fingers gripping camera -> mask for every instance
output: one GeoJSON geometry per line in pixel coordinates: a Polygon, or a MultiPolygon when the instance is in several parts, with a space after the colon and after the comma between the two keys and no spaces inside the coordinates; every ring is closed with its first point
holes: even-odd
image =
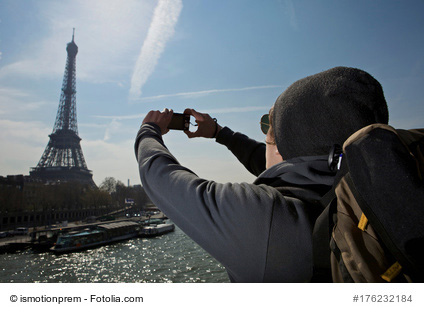
{"type": "Polygon", "coordinates": [[[185,131],[189,130],[190,120],[190,114],[174,113],[173,114],[171,121],[168,126],[168,129],[178,130],[182,130],[185,131]]]}

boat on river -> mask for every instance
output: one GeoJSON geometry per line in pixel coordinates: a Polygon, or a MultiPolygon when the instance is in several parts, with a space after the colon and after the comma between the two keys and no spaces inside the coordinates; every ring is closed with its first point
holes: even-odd
{"type": "Polygon", "coordinates": [[[50,250],[56,253],[65,253],[79,251],[109,244],[116,242],[133,238],[139,235],[141,227],[138,223],[130,221],[121,222],[109,223],[98,225],[94,228],[89,228],[82,230],[66,233],[59,235],[55,244],[50,250]]]}
{"type": "Polygon", "coordinates": [[[144,226],[141,231],[140,234],[141,237],[153,237],[161,235],[170,232],[174,231],[175,227],[174,224],[154,224],[152,225],[144,226]]]}
{"type": "Polygon", "coordinates": [[[30,234],[31,240],[31,246],[32,250],[39,252],[42,252],[49,251],[51,247],[53,247],[57,240],[59,233],[59,231],[53,231],[48,229],[46,230],[40,230],[34,231],[30,234]]]}
{"type": "Polygon", "coordinates": [[[165,222],[164,218],[151,218],[147,219],[140,223],[144,226],[149,226],[153,224],[164,224],[165,222]]]}

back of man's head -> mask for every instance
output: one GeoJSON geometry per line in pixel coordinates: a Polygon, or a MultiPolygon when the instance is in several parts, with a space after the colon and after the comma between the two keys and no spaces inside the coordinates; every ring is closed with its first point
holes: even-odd
{"type": "Polygon", "coordinates": [[[361,128],[374,123],[388,123],[388,110],[381,84],[369,74],[359,69],[343,67],[337,67],[296,81],[281,94],[275,102],[272,123],[278,150],[285,160],[295,157],[301,156],[326,155],[334,144],[342,144],[350,135],[361,128]]]}

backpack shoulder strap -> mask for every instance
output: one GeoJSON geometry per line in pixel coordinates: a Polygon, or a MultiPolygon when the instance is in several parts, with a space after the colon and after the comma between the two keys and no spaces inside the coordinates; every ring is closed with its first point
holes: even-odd
{"type": "Polygon", "coordinates": [[[330,257],[331,252],[329,243],[331,238],[332,225],[334,225],[333,216],[336,210],[337,202],[335,195],[334,196],[328,205],[317,219],[314,226],[313,233],[313,259],[314,263],[313,276],[311,282],[320,283],[332,282],[331,266],[330,257]]]}
{"type": "MultiPolygon", "coordinates": [[[[332,282],[332,277],[330,257],[331,252],[330,243],[332,230],[336,221],[337,201],[335,190],[338,183],[341,179],[348,171],[347,166],[342,163],[342,165],[335,177],[332,189],[329,191],[321,198],[320,203],[324,209],[322,213],[318,217],[314,225],[312,237],[313,247],[313,257],[314,265],[313,276],[311,282],[321,283],[332,282]]],[[[334,156],[335,149],[334,148],[330,151],[329,160],[329,168],[336,171],[333,160],[337,158],[336,164],[341,155],[334,156]]]]}

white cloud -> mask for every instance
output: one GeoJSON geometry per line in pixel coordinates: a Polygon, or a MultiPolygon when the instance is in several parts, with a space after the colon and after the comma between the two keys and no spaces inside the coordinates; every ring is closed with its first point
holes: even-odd
{"type": "Polygon", "coordinates": [[[0,168],[2,176],[17,174],[24,174],[28,175],[30,167],[35,167],[39,160],[48,141],[48,134],[51,129],[42,123],[30,121],[24,122],[2,119],[0,122],[0,145],[2,151],[0,155],[0,168]]]}
{"type": "Polygon", "coordinates": [[[249,112],[264,111],[266,112],[270,110],[271,104],[270,105],[264,106],[257,106],[237,107],[230,107],[214,109],[206,109],[202,111],[204,111],[210,114],[215,114],[234,113],[244,113],[249,112]]]}
{"type": "Polygon", "coordinates": [[[111,119],[116,121],[119,120],[139,119],[143,119],[146,115],[148,113],[139,113],[141,114],[127,115],[120,115],[122,116],[116,115],[110,116],[100,115],[92,116],[96,118],[107,119],[111,119]]]}
{"type": "Polygon", "coordinates": [[[7,149],[7,145],[5,143],[13,141],[16,142],[20,142],[26,145],[30,145],[47,144],[49,131],[51,133],[51,126],[49,127],[37,121],[27,121],[25,122],[2,119],[0,122],[0,138],[3,148],[7,149]]]}
{"type": "Polygon", "coordinates": [[[297,18],[293,2],[292,0],[285,0],[286,13],[289,18],[289,22],[291,27],[295,30],[298,30],[298,25],[297,18]]]}
{"type": "Polygon", "coordinates": [[[120,180],[126,184],[129,178],[132,184],[140,184],[137,161],[136,160],[134,150],[134,140],[128,140],[115,143],[112,143],[101,140],[96,140],[92,141],[83,141],[82,146],[87,166],[93,173],[93,178],[98,186],[106,177],[113,177],[120,180]]]}
{"type": "Polygon", "coordinates": [[[44,100],[38,100],[35,95],[25,90],[15,88],[7,87],[0,87],[0,114],[3,115],[7,114],[8,116],[15,115],[21,115],[22,113],[26,113],[30,111],[39,110],[41,107],[52,104],[44,100]]]}
{"type": "Polygon", "coordinates": [[[121,129],[122,124],[115,118],[107,125],[105,132],[103,140],[106,141],[108,141],[111,137],[112,134],[114,134],[121,129]]]}
{"type": "Polygon", "coordinates": [[[136,99],[140,97],[142,88],[151,74],[153,73],[159,59],[165,48],[166,44],[173,35],[178,18],[182,8],[182,0],[159,0],[158,4],[155,10],[147,35],[146,39],[145,39],[135,66],[131,81],[130,96],[131,99],[136,99]]]}

